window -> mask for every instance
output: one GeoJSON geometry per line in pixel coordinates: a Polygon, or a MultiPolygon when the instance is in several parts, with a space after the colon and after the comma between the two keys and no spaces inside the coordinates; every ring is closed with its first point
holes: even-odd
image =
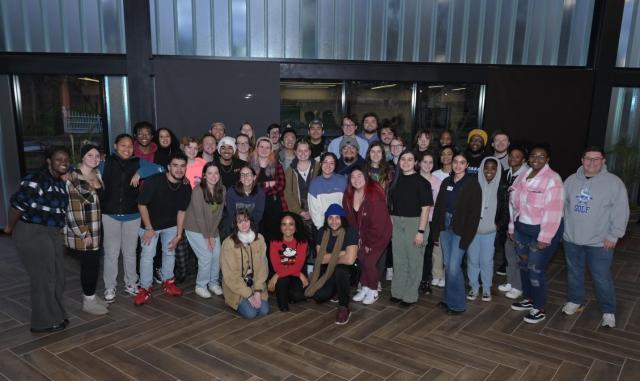
{"type": "Polygon", "coordinates": [[[619,40],[617,59],[616,66],[621,67],[640,68],[640,45],[638,41],[640,38],[640,0],[626,0],[625,2],[619,40]]]}
{"type": "Polygon", "coordinates": [[[284,81],[280,83],[281,111],[281,124],[295,129],[299,136],[306,136],[309,122],[315,119],[322,120],[325,132],[325,136],[330,137],[341,135],[339,118],[342,114],[342,105],[343,83],[338,81],[284,81]]]}

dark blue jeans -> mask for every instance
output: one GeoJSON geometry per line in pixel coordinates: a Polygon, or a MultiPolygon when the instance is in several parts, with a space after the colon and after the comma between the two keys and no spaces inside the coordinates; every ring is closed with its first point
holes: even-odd
{"type": "Polygon", "coordinates": [[[534,308],[544,310],[547,297],[547,287],[546,270],[557,249],[563,233],[563,224],[562,221],[556,233],[547,247],[541,250],[536,249],[537,238],[540,231],[540,225],[531,225],[515,222],[515,236],[516,252],[519,258],[519,261],[523,292],[523,297],[532,301],[534,308]]]}
{"type": "Polygon", "coordinates": [[[445,286],[443,296],[443,302],[451,309],[457,311],[463,311],[466,309],[465,302],[465,293],[464,276],[461,266],[466,251],[459,247],[461,238],[452,231],[450,224],[452,216],[448,212],[445,217],[445,229],[440,232],[440,243],[443,255],[443,262],[445,273],[445,286]]]}

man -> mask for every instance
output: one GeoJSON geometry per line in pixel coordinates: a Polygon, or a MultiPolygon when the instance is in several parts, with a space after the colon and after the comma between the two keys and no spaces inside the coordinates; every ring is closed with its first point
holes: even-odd
{"type": "Polygon", "coordinates": [[[135,123],[134,129],[134,133],[136,141],[134,143],[134,156],[146,160],[150,162],[154,162],[156,152],[158,148],[156,144],[152,141],[154,136],[153,134],[154,130],[153,125],[145,121],[135,123]]]}
{"type": "Polygon", "coordinates": [[[274,152],[278,152],[280,149],[280,141],[281,135],[280,126],[281,125],[274,123],[267,127],[266,135],[270,140],[272,144],[272,148],[274,152]]]}
{"type": "Polygon", "coordinates": [[[223,122],[213,122],[210,128],[210,134],[214,136],[217,142],[218,142],[223,138],[225,137],[226,133],[226,128],[223,122]]]}
{"type": "Polygon", "coordinates": [[[309,145],[311,152],[311,160],[318,161],[321,154],[326,151],[327,147],[327,143],[325,138],[323,137],[324,133],[322,120],[314,119],[309,124],[308,131],[309,145]]]}
{"type": "Polygon", "coordinates": [[[616,306],[615,291],[611,269],[614,251],[617,241],[624,236],[629,218],[629,205],[627,192],[624,183],[615,175],[607,171],[604,150],[599,147],[590,147],[584,150],[582,157],[582,166],[565,181],[564,223],[565,229],[563,236],[565,257],[567,266],[568,300],[562,310],[565,315],[572,315],[582,309],[585,302],[584,277],[586,260],[592,277],[597,301],[603,315],[601,323],[603,327],[615,327],[615,318],[616,306]]]}
{"type": "Polygon", "coordinates": [[[377,115],[374,113],[370,112],[365,114],[362,120],[362,125],[363,129],[362,133],[357,135],[367,141],[369,145],[372,143],[380,140],[378,133],[378,129],[379,123],[377,115]]]}
{"type": "Polygon", "coordinates": [[[329,143],[328,151],[331,152],[339,158],[341,154],[340,151],[340,146],[341,142],[344,137],[351,137],[355,138],[358,142],[359,148],[359,153],[361,157],[365,157],[368,149],[368,145],[367,141],[362,138],[355,135],[357,128],[356,120],[354,116],[349,115],[342,117],[342,126],[343,136],[336,138],[329,143]]]}
{"type": "Polygon", "coordinates": [[[359,148],[357,140],[353,137],[343,137],[340,146],[341,157],[340,158],[336,169],[336,173],[347,176],[349,175],[352,169],[358,166],[363,168],[365,161],[358,153],[359,148]]]}
{"type": "Polygon", "coordinates": [[[386,160],[388,161],[393,159],[393,156],[391,152],[391,144],[392,140],[396,137],[396,133],[394,128],[389,124],[382,123],[384,124],[380,130],[380,141],[382,141],[385,150],[386,160]]]}
{"type": "Polygon", "coordinates": [[[492,133],[491,142],[491,146],[493,149],[493,156],[497,158],[500,162],[502,164],[502,168],[505,169],[509,168],[509,154],[508,150],[510,146],[510,142],[508,133],[503,130],[498,129],[492,133]]]}
{"type": "Polygon", "coordinates": [[[151,289],[153,281],[153,259],[156,254],[156,246],[159,238],[162,245],[162,284],[165,295],[180,296],[183,291],[175,285],[174,268],[176,247],[182,238],[184,217],[191,197],[191,187],[184,182],[188,158],[183,153],[178,152],[170,156],[166,174],[153,177],[145,181],[138,199],[138,208],[141,216],[142,226],[139,233],[142,249],[140,260],[140,289],[134,300],[134,305],[142,305],[149,302],[151,298],[151,289]]]}
{"type": "Polygon", "coordinates": [[[482,161],[487,155],[485,152],[485,148],[488,141],[488,135],[483,129],[472,129],[468,135],[468,146],[466,152],[468,158],[469,164],[467,168],[467,174],[477,175],[482,161]]]}
{"type": "Polygon", "coordinates": [[[234,156],[236,149],[235,138],[228,136],[224,136],[218,143],[217,150],[220,156],[216,161],[220,166],[220,174],[223,185],[227,188],[235,186],[239,179],[239,170],[248,163],[235,157],[234,156]]]}

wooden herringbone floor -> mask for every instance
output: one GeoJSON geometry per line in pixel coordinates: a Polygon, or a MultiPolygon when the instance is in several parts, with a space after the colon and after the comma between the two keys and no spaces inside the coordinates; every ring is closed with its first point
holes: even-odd
{"type": "MultiPolygon", "coordinates": [[[[491,303],[478,301],[469,303],[467,313],[451,318],[435,307],[442,290],[423,297],[416,306],[406,309],[388,303],[386,292],[380,302],[368,307],[352,303],[352,320],[345,326],[334,325],[335,305],[318,305],[309,302],[292,308],[290,313],[275,312],[254,322],[241,319],[224,306],[222,299],[203,300],[194,295],[192,280],[184,297],[170,298],[157,294],[150,305],[135,308],[129,298],[120,295],[107,316],[97,317],[80,312],[80,287],[76,263],[69,259],[66,303],[71,316],[69,329],[53,334],[32,334],[29,330],[29,297],[28,280],[8,237],[0,237],[0,379],[109,380],[139,379],[158,380],[463,380],[640,380],[640,225],[632,224],[634,231],[620,245],[614,264],[618,300],[617,329],[599,328],[600,314],[593,298],[592,288],[588,286],[590,300],[582,313],[571,317],[562,316],[559,309],[565,298],[566,277],[562,254],[557,256],[550,268],[551,286],[547,320],[537,326],[522,323],[523,313],[511,311],[507,299],[497,294],[491,303]]],[[[278,310],[272,302],[272,311],[278,310]]]]}

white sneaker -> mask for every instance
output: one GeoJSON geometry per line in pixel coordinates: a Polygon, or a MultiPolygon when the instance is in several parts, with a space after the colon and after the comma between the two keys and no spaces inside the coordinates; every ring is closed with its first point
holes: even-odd
{"type": "Polygon", "coordinates": [[[134,285],[126,285],[124,291],[126,291],[124,292],[133,296],[136,296],[139,290],[139,286],[136,284],[132,284],[134,285]]]}
{"type": "Polygon", "coordinates": [[[388,268],[386,272],[386,279],[387,281],[391,281],[393,278],[393,268],[388,268]]]}
{"type": "Polygon", "coordinates": [[[445,286],[445,279],[440,279],[437,286],[441,288],[444,288],[445,286]]]}
{"type": "Polygon", "coordinates": [[[206,299],[211,298],[212,296],[208,289],[204,287],[195,286],[195,293],[199,296],[206,299]]]}
{"type": "Polygon", "coordinates": [[[359,291],[353,296],[352,300],[356,302],[362,302],[367,295],[370,289],[366,287],[362,287],[360,291],[359,291]]]}
{"type": "Polygon", "coordinates": [[[439,282],[439,279],[437,278],[433,278],[431,282],[431,285],[434,286],[438,286],[439,282]]]}
{"type": "Polygon", "coordinates": [[[374,290],[369,289],[363,301],[362,300],[363,304],[368,305],[375,303],[378,299],[378,292],[374,290]]]}
{"type": "Polygon", "coordinates": [[[604,313],[602,319],[601,327],[606,327],[615,328],[616,323],[615,320],[615,315],[611,313],[604,313]]]}
{"type": "Polygon", "coordinates": [[[577,312],[581,311],[583,309],[582,305],[570,302],[566,302],[568,303],[565,303],[562,309],[562,312],[566,315],[573,315],[577,312]]]}
{"type": "Polygon", "coordinates": [[[209,291],[213,292],[215,295],[219,296],[223,294],[223,290],[221,286],[219,285],[212,285],[214,286],[209,285],[208,287],[209,291]]]}
{"type": "Polygon", "coordinates": [[[107,288],[109,289],[105,289],[104,295],[104,299],[107,303],[111,303],[115,301],[116,294],[116,290],[113,288],[107,288]]]}
{"type": "Polygon", "coordinates": [[[510,283],[505,283],[507,284],[502,284],[498,286],[498,290],[502,292],[508,292],[512,290],[512,287],[510,283]]]}
{"type": "Polygon", "coordinates": [[[492,301],[492,297],[490,292],[484,292],[484,290],[481,299],[482,301],[486,302],[490,302],[492,301]]]}
{"type": "Polygon", "coordinates": [[[512,289],[505,294],[505,297],[515,300],[520,298],[521,297],[523,293],[522,291],[512,287],[512,289]]]}
{"type": "Polygon", "coordinates": [[[82,311],[87,313],[95,315],[103,315],[108,313],[107,307],[101,304],[98,299],[95,295],[91,296],[83,296],[82,311]]]}
{"type": "Polygon", "coordinates": [[[470,301],[476,300],[476,299],[478,295],[478,291],[474,290],[470,290],[467,295],[467,300],[471,300],[470,301]]]}

